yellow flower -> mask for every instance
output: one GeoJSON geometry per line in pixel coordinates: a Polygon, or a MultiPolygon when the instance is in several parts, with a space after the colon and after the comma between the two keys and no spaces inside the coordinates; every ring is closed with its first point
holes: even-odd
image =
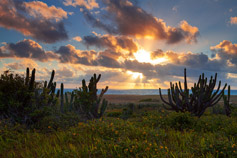
{"type": "Polygon", "coordinates": [[[160,149],[163,149],[163,146],[160,146],[160,149]]]}

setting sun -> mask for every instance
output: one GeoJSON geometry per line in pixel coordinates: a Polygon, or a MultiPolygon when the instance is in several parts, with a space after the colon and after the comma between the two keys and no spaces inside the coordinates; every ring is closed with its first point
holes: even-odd
{"type": "Polygon", "coordinates": [[[163,63],[169,60],[165,57],[159,58],[152,60],[150,54],[151,53],[143,49],[141,49],[139,50],[135,53],[134,54],[136,60],[140,62],[144,62],[154,64],[152,65],[159,64],[163,63]]]}

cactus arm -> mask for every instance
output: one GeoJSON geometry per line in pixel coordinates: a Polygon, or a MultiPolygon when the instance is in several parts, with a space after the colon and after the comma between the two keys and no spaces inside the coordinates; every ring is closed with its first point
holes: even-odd
{"type": "Polygon", "coordinates": [[[73,102],[74,96],[74,92],[72,92],[71,95],[70,103],[69,108],[70,112],[73,108],[73,102]]]}
{"type": "Polygon", "coordinates": [[[55,71],[53,70],[51,74],[51,77],[47,87],[49,89],[53,83],[54,75],[55,75],[55,71]]]}
{"type": "Polygon", "coordinates": [[[29,67],[28,69],[27,67],[26,72],[25,85],[28,85],[29,81],[29,77],[30,79],[29,74],[29,67]]]}
{"type": "Polygon", "coordinates": [[[32,73],[29,86],[29,90],[33,90],[35,81],[35,71],[37,70],[33,69],[32,72],[32,73]]]}
{"type": "Polygon", "coordinates": [[[166,101],[163,97],[161,92],[161,88],[159,88],[159,94],[162,101],[166,104],[171,106],[170,103],[166,101]]]}
{"type": "Polygon", "coordinates": [[[60,97],[61,103],[60,109],[63,114],[64,112],[64,86],[62,82],[61,84],[61,91],[60,89],[61,95],[60,97]]]}

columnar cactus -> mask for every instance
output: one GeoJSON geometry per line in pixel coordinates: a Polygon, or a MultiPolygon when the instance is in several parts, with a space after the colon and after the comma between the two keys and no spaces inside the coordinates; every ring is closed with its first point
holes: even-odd
{"type": "MultiPolygon", "coordinates": [[[[173,110],[177,112],[183,112],[188,111],[195,115],[199,117],[203,116],[202,115],[208,107],[212,107],[217,104],[224,94],[224,91],[227,85],[226,83],[220,92],[221,81],[219,81],[219,84],[216,91],[214,91],[217,79],[217,72],[215,75],[214,80],[212,75],[209,81],[209,85],[207,82],[207,78],[204,77],[204,72],[199,78],[198,83],[194,83],[194,85],[191,89],[192,94],[189,94],[189,90],[187,84],[186,73],[186,69],[184,69],[184,89],[182,89],[180,81],[179,84],[174,84],[170,81],[170,89],[168,89],[168,101],[167,101],[163,98],[161,93],[161,89],[159,87],[159,92],[161,100],[166,104],[170,106],[170,108],[164,107],[169,110],[173,110]]],[[[229,95],[226,101],[227,102],[229,102],[229,95]]],[[[227,104],[225,106],[229,107],[227,104]]]]}
{"type": "Polygon", "coordinates": [[[79,98],[74,100],[76,100],[75,104],[77,109],[80,113],[84,113],[88,119],[92,119],[99,118],[103,115],[106,109],[108,103],[104,98],[101,105],[101,100],[103,96],[106,92],[108,90],[108,86],[106,86],[106,88],[101,90],[101,92],[99,96],[97,96],[97,91],[98,91],[97,87],[97,83],[98,83],[101,77],[101,75],[100,75],[97,77],[95,73],[93,77],[92,76],[89,83],[87,87],[86,82],[83,78],[82,83],[82,87],[78,90],[74,91],[76,92],[76,98],[79,98]]]}

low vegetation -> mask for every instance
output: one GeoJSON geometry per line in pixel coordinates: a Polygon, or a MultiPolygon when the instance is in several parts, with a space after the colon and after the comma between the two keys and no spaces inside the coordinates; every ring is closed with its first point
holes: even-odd
{"type": "Polygon", "coordinates": [[[49,82],[40,83],[35,81],[35,69],[30,74],[28,68],[25,77],[6,72],[1,75],[0,84],[0,158],[19,157],[122,157],[229,157],[237,157],[237,148],[236,144],[237,128],[237,110],[235,104],[230,107],[231,113],[230,117],[226,117],[226,104],[229,104],[230,96],[225,96],[225,105],[217,104],[215,106],[207,108],[200,119],[188,111],[171,112],[159,104],[149,104],[150,99],[145,100],[138,104],[133,103],[120,105],[112,104],[102,99],[108,87],[102,90],[100,95],[97,96],[97,84],[101,76],[94,75],[87,86],[84,79],[81,88],[70,93],[64,93],[64,85],[62,84],[56,94],[56,83],[53,81],[55,72],[53,70],[49,82]]]}

